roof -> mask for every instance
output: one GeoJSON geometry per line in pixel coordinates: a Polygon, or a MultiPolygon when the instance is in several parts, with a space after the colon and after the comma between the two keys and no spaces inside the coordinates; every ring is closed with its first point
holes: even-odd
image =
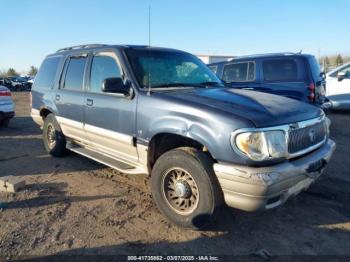
{"type": "MultiPolygon", "coordinates": [[[[308,54],[299,53],[287,52],[281,52],[279,53],[272,53],[258,54],[239,56],[235,57],[228,62],[235,61],[252,59],[263,58],[283,57],[286,56],[312,56],[308,54]]],[[[220,62],[212,63],[209,65],[213,65],[218,64],[227,63],[227,61],[222,61],[220,62]]]]}
{"type": "Polygon", "coordinates": [[[157,47],[150,46],[152,47],[150,47],[146,45],[117,45],[97,44],[84,44],[82,45],[72,46],[59,49],[54,53],[48,56],[52,56],[63,53],[69,53],[73,51],[88,51],[92,49],[102,49],[110,47],[108,48],[124,49],[128,48],[135,49],[144,49],[148,48],[152,50],[166,51],[170,51],[185,52],[183,51],[169,48],[157,47]]]}

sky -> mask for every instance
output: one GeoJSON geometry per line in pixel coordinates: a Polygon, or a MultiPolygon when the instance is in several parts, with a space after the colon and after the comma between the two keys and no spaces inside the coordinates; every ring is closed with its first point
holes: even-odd
{"type": "Polygon", "coordinates": [[[58,49],[67,46],[90,43],[119,44],[148,44],[148,10],[151,5],[151,45],[180,49],[196,54],[237,55],[243,55],[270,52],[299,51],[316,55],[350,54],[350,0],[248,0],[186,0],[74,0],[0,0],[0,70],[12,67],[22,73],[32,65],[39,66],[46,55],[54,52],[58,49]]]}

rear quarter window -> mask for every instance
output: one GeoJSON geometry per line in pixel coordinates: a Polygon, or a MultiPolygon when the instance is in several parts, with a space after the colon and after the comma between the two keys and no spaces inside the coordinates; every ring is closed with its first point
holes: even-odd
{"type": "Polygon", "coordinates": [[[53,87],[55,78],[59,64],[61,57],[52,57],[50,58],[46,58],[43,62],[41,66],[37,75],[36,75],[33,88],[46,88],[48,89],[53,87]]]}
{"type": "Polygon", "coordinates": [[[294,59],[288,59],[282,58],[284,59],[277,59],[265,60],[262,62],[262,66],[264,78],[265,81],[298,81],[300,77],[298,75],[298,64],[296,60],[294,59]]]}

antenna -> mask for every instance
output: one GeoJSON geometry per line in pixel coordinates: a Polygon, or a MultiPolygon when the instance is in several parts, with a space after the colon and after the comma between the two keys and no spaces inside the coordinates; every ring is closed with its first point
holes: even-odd
{"type": "MultiPolygon", "coordinates": [[[[151,45],[151,5],[149,5],[149,12],[148,21],[149,37],[149,44],[148,46],[150,49],[151,45]]],[[[151,94],[151,79],[150,66],[148,63],[148,88],[147,95],[150,96],[151,94]]]]}
{"type": "Polygon", "coordinates": [[[149,35],[149,48],[151,45],[151,5],[149,5],[149,15],[148,19],[149,21],[148,20],[149,33],[148,31],[149,35]]]}

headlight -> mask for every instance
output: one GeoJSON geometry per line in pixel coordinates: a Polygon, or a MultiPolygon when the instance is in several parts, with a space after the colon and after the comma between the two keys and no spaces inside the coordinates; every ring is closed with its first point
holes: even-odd
{"type": "Polygon", "coordinates": [[[259,131],[247,132],[241,133],[235,136],[234,142],[237,149],[254,161],[261,161],[286,157],[287,153],[287,144],[285,135],[284,131],[280,131],[259,131]]]}

